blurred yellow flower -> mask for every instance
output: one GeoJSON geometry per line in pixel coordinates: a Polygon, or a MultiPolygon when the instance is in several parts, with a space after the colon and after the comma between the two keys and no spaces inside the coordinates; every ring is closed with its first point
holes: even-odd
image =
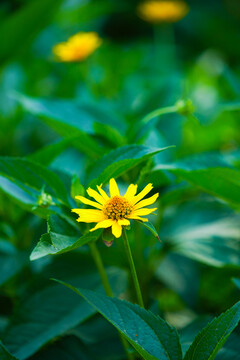
{"type": "Polygon", "coordinates": [[[95,227],[90,230],[91,231],[101,228],[112,228],[112,234],[118,239],[122,233],[122,226],[126,226],[130,225],[130,219],[140,220],[145,222],[149,220],[141,217],[150,214],[158,208],[145,208],[155,202],[159,195],[158,193],[146,199],[142,200],[153,188],[152,184],[149,184],[136,196],[137,189],[137,185],[130,184],[124,196],[121,196],[115,179],[112,178],[109,184],[110,198],[106,193],[101,186],[97,186],[98,192],[90,188],[87,191],[88,195],[97,201],[93,201],[81,196],[76,196],[75,198],[83,203],[98,209],[99,210],[91,209],[72,209],[73,212],[79,215],[78,222],[97,223],[95,227]]]}
{"type": "Polygon", "coordinates": [[[158,0],[154,1],[149,0],[144,2],[139,5],[137,10],[139,15],[142,19],[151,23],[174,22],[176,22],[183,18],[188,12],[189,10],[187,3],[181,0],[168,0],[166,1],[162,0],[158,0]]]}
{"type": "Polygon", "coordinates": [[[96,32],[79,32],[71,37],[65,42],[60,43],[54,46],[52,50],[57,57],[59,61],[66,62],[74,62],[81,61],[88,57],[92,53],[102,44],[102,40],[96,32]]]}

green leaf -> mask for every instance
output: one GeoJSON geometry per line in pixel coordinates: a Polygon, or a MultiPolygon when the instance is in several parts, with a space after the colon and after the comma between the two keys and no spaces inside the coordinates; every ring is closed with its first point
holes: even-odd
{"type": "Polygon", "coordinates": [[[96,135],[101,136],[107,143],[111,144],[111,147],[116,148],[116,147],[124,145],[125,141],[124,137],[114,128],[112,126],[103,124],[101,123],[95,123],[94,126],[94,128],[96,135]]]}
{"type": "Polygon", "coordinates": [[[182,355],[181,346],[179,341],[179,337],[177,331],[161,318],[146,310],[126,301],[120,300],[116,298],[111,298],[95,292],[83,289],[78,289],[66,283],[60,282],[74,291],[81,296],[99,312],[122,333],[143,358],[147,360],[182,360],[182,355]]]}
{"type": "Polygon", "coordinates": [[[204,156],[189,158],[176,163],[170,164],[159,165],[155,168],[155,172],[158,169],[167,170],[192,184],[202,190],[214,196],[222,199],[233,204],[239,205],[240,199],[240,171],[230,167],[225,158],[220,156],[204,156]]]}
{"type": "Polygon", "coordinates": [[[15,253],[11,254],[1,254],[0,252],[0,286],[5,283],[14,276],[20,272],[27,263],[28,258],[26,253],[22,252],[17,253],[17,250],[15,253]]]}
{"type": "MultiPolygon", "coordinates": [[[[37,351],[45,344],[56,337],[61,335],[87,319],[96,311],[78,296],[59,285],[53,285],[38,291],[38,292],[23,299],[15,313],[2,337],[2,339],[11,352],[21,360],[28,358],[37,351]]],[[[97,274],[85,274],[77,277],[70,282],[77,286],[86,286],[97,291],[102,290],[101,280],[97,274]]],[[[116,294],[124,290],[122,285],[126,285],[126,273],[115,268],[108,272],[110,282],[116,294]]]]}
{"type": "Polygon", "coordinates": [[[138,223],[139,223],[146,228],[159,240],[160,240],[158,233],[155,228],[151,222],[147,222],[146,224],[146,222],[138,221],[138,223]]]}
{"type": "Polygon", "coordinates": [[[75,198],[75,196],[80,196],[78,195],[84,196],[85,194],[85,190],[79,179],[75,174],[72,179],[71,190],[71,196],[74,200],[75,198]]]}
{"type": "Polygon", "coordinates": [[[198,300],[199,295],[200,281],[200,275],[198,269],[198,264],[194,261],[178,254],[172,253],[168,253],[163,259],[159,259],[157,263],[156,261],[157,268],[155,272],[155,277],[163,283],[169,288],[181,296],[181,297],[188,306],[193,308],[196,304],[198,300]]]}
{"type": "Polygon", "coordinates": [[[68,9],[68,12],[65,11],[62,16],[64,16],[65,21],[67,15],[71,20],[78,24],[88,24],[91,22],[108,15],[118,11],[120,12],[127,8],[125,3],[120,2],[120,3],[113,4],[107,0],[98,0],[98,6],[95,6],[95,4],[91,2],[79,2],[78,5],[78,11],[76,11],[76,7],[75,7],[68,9]]]}
{"type": "Polygon", "coordinates": [[[238,278],[234,278],[232,279],[237,288],[240,290],[240,279],[238,278]]]}
{"type": "Polygon", "coordinates": [[[170,146],[163,148],[159,149],[155,149],[149,148],[145,146],[139,145],[126,145],[110,152],[101,159],[97,161],[95,165],[89,175],[89,179],[95,179],[90,182],[90,186],[93,187],[96,185],[102,184],[105,185],[112,177],[116,178],[129,170],[133,168],[142,162],[159,153],[173,147],[174,146],[170,146]]]}
{"type": "Polygon", "coordinates": [[[184,360],[213,360],[219,350],[224,344],[231,333],[235,328],[237,326],[240,319],[240,302],[235,304],[235,305],[215,319],[197,335],[192,344],[186,353],[184,360]]]}
{"type": "Polygon", "coordinates": [[[67,336],[52,344],[51,344],[40,352],[31,357],[31,360],[51,360],[55,359],[60,360],[97,360],[93,352],[89,349],[78,339],[74,336],[67,336]]]}
{"type": "Polygon", "coordinates": [[[76,102],[72,100],[56,99],[33,98],[20,94],[16,93],[13,95],[23,107],[26,110],[32,114],[39,116],[47,120],[58,127],[61,124],[65,126],[69,129],[71,128],[76,131],[76,129],[82,132],[82,131],[88,134],[94,134],[94,124],[95,122],[107,124],[111,126],[116,126],[120,124],[113,119],[105,118],[101,115],[99,117],[97,112],[93,113],[87,106],[82,104],[80,105],[76,102]]]}
{"type": "Polygon", "coordinates": [[[0,52],[0,61],[3,62],[9,61],[11,57],[15,56],[25,48],[28,48],[30,44],[34,39],[38,32],[45,28],[55,14],[58,8],[62,2],[61,0],[36,0],[25,3],[26,5],[21,7],[20,10],[15,11],[12,15],[1,22],[0,29],[0,41],[1,45],[0,52]]]}
{"type": "MultiPolygon", "coordinates": [[[[33,210],[33,207],[38,205],[39,201],[39,196],[41,196],[44,187],[44,193],[49,194],[52,198],[54,203],[59,203],[57,202],[68,204],[67,192],[63,183],[53,172],[39,164],[33,162],[26,159],[10,157],[0,157],[0,189],[1,189],[16,200],[22,205],[29,210],[33,210]]],[[[40,212],[41,212],[40,205],[39,207],[40,212]]]]}
{"type": "Polygon", "coordinates": [[[115,237],[114,236],[112,233],[112,232],[111,228],[106,228],[103,230],[102,237],[102,238],[105,244],[107,245],[111,245],[114,240],[115,237]]]}
{"type": "Polygon", "coordinates": [[[82,141],[80,140],[82,139],[77,136],[73,136],[71,137],[67,137],[64,139],[59,140],[44,147],[34,153],[29,155],[28,159],[34,162],[36,162],[42,165],[46,166],[50,165],[53,160],[59,155],[70,145],[75,141],[82,141]]]}
{"type": "Polygon", "coordinates": [[[197,334],[205,328],[213,318],[212,316],[206,315],[201,315],[188,324],[184,328],[180,330],[180,338],[183,352],[183,356],[185,356],[186,351],[187,351],[197,335],[197,334]]]}
{"type": "Polygon", "coordinates": [[[32,252],[29,260],[35,260],[48,255],[52,255],[64,253],[75,249],[88,243],[92,241],[96,241],[99,237],[101,233],[101,230],[90,232],[84,235],[82,235],[77,225],[66,218],[64,219],[56,215],[51,215],[48,221],[48,233],[41,236],[40,240],[32,252]]]}
{"type": "Polygon", "coordinates": [[[240,267],[240,261],[239,225],[239,216],[226,206],[217,202],[209,202],[196,200],[178,207],[170,214],[164,216],[161,232],[160,236],[163,242],[171,245],[170,250],[175,253],[182,254],[185,256],[212,266],[219,267],[230,265],[240,267]]]}
{"type": "Polygon", "coordinates": [[[240,111],[240,102],[238,101],[234,101],[236,102],[231,102],[219,105],[219,109],[217,110],[222,111],[240,111]]]}
{"type": "Polygon", "coordinates": [[[17,360],[17,358],[10,354],[6,348],[2,343],[0,340],[0,359],[3,360],[17,360]]]}
{"type": "MultiPolygon", "coordinates": [[[[16,254],[17,250],[13,244],[8,240],[7,240],[0,238],[0,253],[11,255],[16,254]]],[[[0,225],[0,232],[2,232],[8,237],[14,236],[14,233],[12,228],[3,222],[0,225]]]]}
{"type": "Polygon", "coordinates": [[[42,235],[38,243],[31,254],[30,259],[33,261],[48,255],[53,255],[65,253],[87,244],[98,239],[101,233],[101,230],[89,233],[78,238],[76,238],[64,235],[53,233],[52,232],[42,235]]]}
{"type": "Polygon", "coordinates": [[[171,205],[175,205],[175,204],[194,196],[198,195],[199,191],[193,186],[184,181],[177,184],[168,187],[166,192],[164,192],[161,196],[161,205],[162,209],[163,209],[171,205]]]}
{"type": "MultiPolygon", "coordinates": [[[[79,325],[75,330],[75,335],[85,343],[89,345],[92,353],[97,354],[98,359],[107,360],[118,360],[126,358],[126,354],[120,341],[119,334],[117,330],[102,316],[99,313],[99,316],[95,316],[89,321],[79,325]]],[[[129,347],[128,347],[131,353],[133,349],[129,347]]]]}
{"type": "Polygon", "coordinates": [[[237,333],[232,333],[231,335],[224,346],[220,349],[216,357],[216,360],[234,360],[238,359],[239,355],[239,348],[240,338],[237,331],[235,332],[237,333]]]}
{"type": "Polygon", "coordinates": [[[105,121],[108,124],[112,126],[119,126],[118,122],[110,121],[107,116],[103,117],[91,112],[87,107],[70,100],[65,100],[33,98],[17,93],[12,96],[20,103],[24,110],[40,118],[45,123],[54,129],[58,133],[63,136],[67,135],[73,137],[78,135],[78,139],[73,141],[73,145],[90,156],[95,157],[103,154],[103,151],[97,143],[90,135],[95,134],[94,125],[97,122],[101,124],[105,121]]]}
{"type": "Polygon", "coordinates": [[[163,115],[172,114],[177,113],[177,109],[178,110],[176,105],[172,105],[174,106],[162,107],[164,108],[159,108],[150,112],[146,115],[138,122],[135,125],[133,129],[133,134],[131,134],[131,136],[139,141],[145,137],[151,129],[157,125],[159,121],[159,117],[161,120],[163,115]]]}
{"type": "MultiPolygon", "coordinates": [[[[216,360],[234,360],[238,359],[239,355],[239,345],[237,350],[228,349],[224,348],[220,349],[220,350],[216,357],[216,360]]],[[[239,344],[240,338],[238,338],[238,344],[239,344]]]]}

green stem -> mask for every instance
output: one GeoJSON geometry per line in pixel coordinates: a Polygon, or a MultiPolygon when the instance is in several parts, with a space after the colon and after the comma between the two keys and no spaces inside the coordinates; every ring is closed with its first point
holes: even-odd
{"type": "Polygon", "coordinates": [[[178,110],[176,105],[172,105],[174,106],[170,106],[157,109],[153,111],[148,114],[141,120],[141,124],[146,124],[152,119],[158,116],[160,116],[166,114],[174,113],[178,110]]]}
{"type": "Polygon", "coordinates": [[[137,123],[135,124],[133,128],[130,128],[129,142],[130,141],[135,141],[141,139],[142,136],[146,136],[146,132],[150,129],[145,128],[150,121],[151,120],[156,117],[167,114],[177,113],[178,112],[178,108],[176,105],[172,105],[167,107],[159,108],[149,113],[145,116],[137,123]]]}
{"type": "Polygon", "coordinates": [[[160,25],[155,25],[154,27],[153,25],[154,37],[154,48],[155,62],[155,66],[153,67],[152,68],[156,75],[160,73],[161,65],[161,48],[162,44],[161,33],[160,25]]]}
{"type": "Polygon", "coordinates": [[[139,305],[144,308],[144,305],[141,291],[134,263],[130,246],[126,232],[125,228],[123,228],[123,231],[122,236],[125,248],[125,249],[128,259],[133,280],[137,296],[138,302],[139,305]]]}
{"type": "Polygon", "coordinates": [[[168,68],[172,69],[173,68],[175,67],[176,60],[175,39],[174,28],[173,24],[157,24],[153,27],[154,35],[154,44],[156,69],[156,73],[158,74],[164,71],[161,65],[163,63],[163,59],[168,64],[168,68]]]}
{"type": "MultiPolygon", "coordinates": [[[[94,260],[98,270],[104,289],[107,296],[112,297],[113,297],[113,292],[110,284],[108,278],[106,271],[103,264],[101,256],[99,252],[95,243],[96,242],[91,242],[93,243],[89,243],[89,246],[94,260]]],[[[128,343],[119,331],[119,333],[120,339],[127,356],[128,360],[134,360],[134,355],[128,352],[128,343]]]]}

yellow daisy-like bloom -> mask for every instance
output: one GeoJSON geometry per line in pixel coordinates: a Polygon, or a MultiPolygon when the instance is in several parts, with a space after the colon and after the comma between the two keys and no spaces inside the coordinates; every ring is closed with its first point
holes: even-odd
{"type": "Polygon", "coordinates": [[[188,12],[189,10],[188,4],[181,0],[173,0],[165,1],[161,0],[151,1],[152,0],[141,3],[138,7],[138,14],[142,19],[151,23],[174,22],[176,22],[183,18],[188,12]]]}
{"type": "Polygon", "coordinates": [[[146,199],[142,200],[153,188],[152,184],[149,184],[136,196],[137,189],[137,185],[131,184],[128,188],[124,196],[121,196],[116,181],[112,178],[109,184],[110,198],[101,186],[97,186],[98,192],[90,188],[86,189],[89,196],[95,199],[95,201],[90,200],[82,196],[76,196],[75,198],[85,204],[92,206],[97,209],[72,209],[72,212],[79,214],[78,222],[97,223],[97,225],[89,231],[96,230],[100,228],[107,228],[112,227],[112,233],[117,239],[122,235],[122,226],[126,226],[130,225],[130,219],[140,220],[144,222],[148,221],[148,219],[140,217],[148,215],[158,208],[145,208],[155,202],[159,195],[158,193],[146,199]]]}
{"type": "Polygon", "coordinates": [[[59,61],[66,62],[72,62],[81,61],[88,57],[92,53],[102,44],[102,40],[96,32],[80,32],[69,38],[66,42],[60,43],[54,46],[52,51],[57,57],[59,61]]]}

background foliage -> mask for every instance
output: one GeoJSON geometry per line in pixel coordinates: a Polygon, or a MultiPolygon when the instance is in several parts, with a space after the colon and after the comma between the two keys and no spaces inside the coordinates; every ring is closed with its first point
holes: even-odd
{"type": "Polygon", "coordinates": [[[240,5],[237,0],[188,1],[190,12],[184,19],[173,25],[167,24],[157,27],[143,21],[136,16],[137,1],[91,0],[3,0],[0,6],[0,58],[1,68],[0,97],[0,339],[0,360],[90,359],[101,360],[127,359],[115,328],[127,338],[136,357],[147,359],[196,360],[216,359],[223,360],[239,359],[239,294],[240,244],[239,221],[240,183],[239,119],[240,101],[240,69],[239,65],[240,5]],[[77,224],[69,209],[75,207],[74,194],[84,194],[88,185],[107,184],[111,177],[117,178],[122,192],[131,183],[137,183],[140,189],[150,182],[160,194],[157,215],[150,218],[161,240],[138,223],[133,224],[128,233],[147,311],[134,305],[136,301],[121,238],[108,249],[101,240],[101,231],[88,233],[86,226],[77,224]],[[103,39],[103,45],[84,62],[67,64],[56,62],[51,52],[52,46],[79,31],[97,31],[103,39]],[[98,239],[97,246],[103,259],[115,296],[125,300],[106,298],[88,244],[98,239]],[[70,286],[77,294],[49,278],[56,278],[70,286]]]}

